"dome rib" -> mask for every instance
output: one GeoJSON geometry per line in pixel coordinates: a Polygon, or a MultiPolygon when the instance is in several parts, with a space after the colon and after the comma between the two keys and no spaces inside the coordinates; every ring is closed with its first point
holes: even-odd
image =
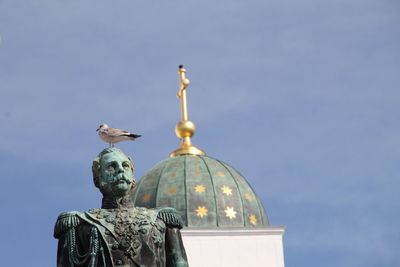
{"type": "Polygon", "coordinates": [[[157,184],[155,194],[156,197],[155,200],[156,205],[158,206],[158,192],[161,179],[162,175],[164,172],[164,171],[168,165],[168,163],[166,163],[162,168],[159,175],[158,176],[157,184]]]}
{"type": "MultiPolygon", "coordinates": [[[[208,174],[212,187],[214,197],[216,195],[214,182],[212,178],[212,175],[208,166],[208,165],[205,160],[203,156],[199,156],[203,162],[208,172],[208,174]]],[[[215,213],[216,219],[216,225],[219,226],[220,226],[219,221],[219,215],[218,217],[219,212],[217,203],[216,198],[212,199],[214,200],[215,209],[216,215],[215,213]]]]}
{"type": "Polygon", "coordinates": [[[268,225],[269,223],[268,218],[265,212],[265,210],[262,204],[255,191],[251,185],[244,177],[242,174],[230,165],[228,164],[226,164],[224,165],[235,171],[243,181],[240,182],[244,182],[250,189],[256,198],[256,202],[261,220],[263,225],[268,225]]]}
{"type": "Polygon", "coordinates": [[[245,212],[244,205],[241,195],[242,197],[242,193],[239,185],[231,171],[227,168],[228,167],[219,160],[218,159],[214,159],[223,166],[224,169],[226,169],[232,178],[234,182],[235,183],[239,193],[239,198],[241,203],[243,218],[243,226],[246,226],[247,224],[247,222],[245,212]]]}
{"type": "MultiPolygon", "coordinates": [[[[184,185],[184,192],[187,192],[187,170],[186,166],[187,162],[187,157],[185,157],[184,160],[184,165],[183,163],[184,169],[183,171],[184,175],[184,181],[183,179],[184,185]]],[[[184,194],[185,198],[185,207],[186,217],[188,221],[189,219],[189,217],[188,206],[189,208],[187,195],[186,193],[184,194]]]]}
{"type": "Polygon", "coordinates": [[[134,194],[133,203],[136,203],[138,195],[138,194],[135,193],[138,192],[139,192],[142,185],[142,183],[135,181],[137,182],[137,186],[134,191],[134,194]]]}
{"type": "Polygon", "coordinates": [[[257,200],[257,204],[261,213],[261,217],[262,223],[266,225],[269,224],[269,220],[267,214],[266,214],[264,209],[262,205],[260,200],[258,198],[257,200]]]}
{"type": "MultiPolygon", "coordinates": [[[[135,190],[134,194],[133,203],[137,203],[138,200],[137,199],[139,194],[137,194],[143,186],[143,182],[142,184],[139,180],[139,182],[137,182],[137,188],[135,190]]],[[[163,165],[161,170],[158,176],[157,184],[157,188],[158,188],[159,180],[165,167],[165,165],[163,165]]],[[[158,169],[156,168],[167,160],[163,160],[155,165],[151,170],[158,169]]]]}
{"type": "MultiPolygon", "coordinates": [[[[268,217],[262,204],[259,198],[257,196],[257,203],[258,209],[260,212],[260,216],[262,223],[266,225],[270,223],[269,222],[268,217]]],[[[255,191],[251,185],[251,184],[246,181],[248,185],[256,196],[255,191]]],[[[245,177],[238,171],[237,171],[240,176],[245,177]]],[[[233,168],[232,166],[229,167],[233,168]]]]}

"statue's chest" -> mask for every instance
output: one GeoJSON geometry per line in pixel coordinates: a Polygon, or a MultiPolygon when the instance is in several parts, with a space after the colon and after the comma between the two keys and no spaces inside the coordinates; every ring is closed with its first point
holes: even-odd
{"type": "Polygon", "coordinates": [[[164,241],[165,224],[161,220],[157,219],[156,214],[154,211],[141,208],[137,208],[133,209],[121,209],[109,210],[99,209],[89,212],[96,217],[106,229],[105,233],[108,244],[113,250],[118,250],[123,251],[125,255],[133,258],[140,253],[141,248],[145,245],[147,247],[160,247],[164,241]]]}

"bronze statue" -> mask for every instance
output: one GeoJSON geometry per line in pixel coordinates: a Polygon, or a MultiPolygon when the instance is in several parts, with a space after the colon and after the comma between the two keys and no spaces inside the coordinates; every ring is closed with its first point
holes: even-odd
{"type": "Polygon", "coordinates": [[[101,209],[93,209],[86,212],[63,212],[58,218],[55,226],[54,237],[59,239],[57,261],[57,266],[61,267],[86,266],[142,266],[155,267],[174,266],[181,267],[188,266],[187,259],[180,232],[183,225],[181,219],[174,209],[170,208],[149,209],[132,206],[129,196],[136,185],[134,178],[134,168],[133,161],[117,148],[108,148],[103,150],[93,162],[92,168],[94,183],[100,190],[103,196],[101,209]]]}

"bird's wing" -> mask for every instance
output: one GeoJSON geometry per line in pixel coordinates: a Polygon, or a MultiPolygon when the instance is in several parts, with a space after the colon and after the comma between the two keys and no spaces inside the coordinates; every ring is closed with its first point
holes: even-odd
{"type": "Polygon", "coordinates": [[[130,133],[124,130],[109,128],[108,128],[106,132],[108,136],[115,137],[128,134],[130,133]]]}

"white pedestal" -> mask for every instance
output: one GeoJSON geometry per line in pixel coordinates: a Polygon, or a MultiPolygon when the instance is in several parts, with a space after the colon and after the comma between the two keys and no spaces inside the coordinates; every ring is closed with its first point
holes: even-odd
{"type": "Polygon", "coordinates": [[[267,227],[269,228],[247,229],[240,228],[224,229],[185,229],[181,230],[182,236],[186,251],[190,267],[236,267],[234,266],[259,267],[263,266],[270,267],[284,267],[283,242],[282,240],[284,232],[284,227],[267,227]]]}

